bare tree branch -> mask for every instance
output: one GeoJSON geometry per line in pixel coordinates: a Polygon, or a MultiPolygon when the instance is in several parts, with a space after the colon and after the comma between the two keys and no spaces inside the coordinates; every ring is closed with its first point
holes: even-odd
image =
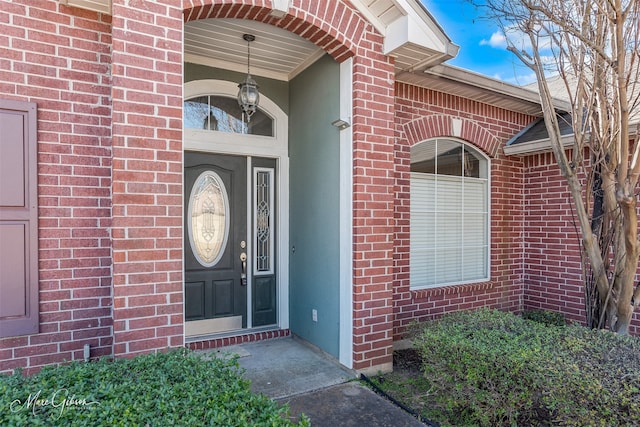
{"type": "Polygon", "coordinates": [[[595,285],[599,296],[597,312],[601,317],[600,326],[606,324],[618,333],[627,333],[633,311],[640,302],[640,287],[636,288],[634,282],[640,257],[637,208],[637,186],[640,179],[640,142],[638,138],[640,115],[640,0],[486,0],[485,4],[475,4],[485,10],[488,17],[496,21],[508,39],[508,49],[536,74],[542,109],[551,147],[562,175],[566,178],[581,236],[589,277],[585,277],[585,286],[595,285]],[[550,88],[553,83],[554,96],[563,87],[571,108],[571,121],[574,137],[570,161],[560,134],[558,118],[550,88]],[[549,77],[550,70],[555,70],[555,76],[549,77]],[[527,38],[515,39],[518,34],[527,38]]]}

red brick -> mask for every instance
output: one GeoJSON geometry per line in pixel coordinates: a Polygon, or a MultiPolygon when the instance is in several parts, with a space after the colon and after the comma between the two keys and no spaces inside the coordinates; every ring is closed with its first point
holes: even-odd
{"type": "MultiPolygon", "coordinates": [[[[40,269],[43,334],[19,340],[0,340],[0,347],[26,348],[27,343],[63,342],[64,351],[36,344],[30,356],[15,359],[18,366],[37,366],[80,354],[68,337],[99,340],[101,354],[114,354],[154,352],[171,345],[182,345],[182,256],[182,41],[183,12],[180,6],[149,2],[145,11],[133,6],[128,17],[112,17],[47,1],[31,6],[8,2],[0,15],[0,43],[11,48],[0,48],[0,93],[12,99],[30,99],[39,103],[40,269]],[[140,327],[141,337],[125,330],[140,327]]],[[[567,311],[572,317],[582,316],[579,249],[573,240],[571,212],[565,196],[566,188],[549,153],[520,158],[506,158],[501,150],[506,140],[532,121],[531,117],[449,94],[394,82],[394,59],[383,56],[383,38],[348,4],[332,0],[297,3],[284,20],[271,20],[268,6],[255,6],[248,0],[233,3],[196,0],[184,12],[185,19],[232,17],[273,24],[313,41],[339,61],[353,56],[353,199],[354,367],[368,367],[390,362],[390,336],[400,337],[411,318],[427,319],[455,310],[491,305],[516,311],[528,306],[546,306],[567,311]],[[462,120],[462,138],[491,157],[492,255],[490,284],[475,284],[416,292],[410,289],[409,171],[411,146],[428,138],[452,136],[451,117],[462,120]]],[[[225,341],[245,342],[263,338],[262,334],[248,334],[225,341]]],[[[0,372],[6,369],[7,353],[0,351],[0,372]]]]}

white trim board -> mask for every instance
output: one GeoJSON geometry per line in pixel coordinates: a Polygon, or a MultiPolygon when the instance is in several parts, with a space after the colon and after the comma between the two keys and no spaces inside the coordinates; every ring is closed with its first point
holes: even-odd
{"type": "MultiPolygon", "coordinates": [[[[340,283],[340,294],[339,357],[340,363],[351,369],[353,364],[353,226],[353,147],[352,127],[340,131],[340,247],[340,265],[339,269],[340,283]]],[[[352,91],[353,59],[348,59],[340,64],[340,118],[346,118],[350,123],[352,115],[352,91]]]]}

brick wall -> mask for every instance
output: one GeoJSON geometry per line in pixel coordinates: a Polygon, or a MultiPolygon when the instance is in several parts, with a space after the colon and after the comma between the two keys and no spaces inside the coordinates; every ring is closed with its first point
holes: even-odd
{"type": "Polygon", "coordinates": [[[113,1],[113,18],[61,5],[57,0],[1,1],[0,26],[0,92],[4,97],[39,102],[39,149],[41,334],[0,341],[0,371],[21,367],[31,368],[81,357],[84,344],[92,345],[92,355],[130,355],[183,345],[182,276],[182,21],[215,17],[250,19],[271,23],[306,38],[330,53],[338,62],[355,55],[353,128],[354,132],[355,190],[355,276],[354,367],[359,369],[390,364],[393,230],[393,115],[393,64],[382,53],[382,38],[348,3],[336,0],[313,2],[294,0],[290,14],[283,19],[270,17],[270,1],[185,1],[183,7],[172,1],[147,2],[113,1]]]}
{"type": "MultiPolygon", "coordinates": [[[[579,226],[573,213],[571,199],[565,178],[562,177],[552,152],[525,157],[525,249],[524,304],[524,309],[544,309],[563,313],[570,320],[585,324],[584,288],[582,282],[579,238],[580,240],[579,226]]],[[[630,333],[637,336],[640,332],[640,314],[636,311],[630,329],[630,333]]]]}
{"type": "Polygon", "coordinates": [[[36,102],[38,106],[38,150],[40,322],[40,334],[0,340],[0,373],[20,367],[31,373],[43,365],[82,358],[84,344],[90,344],[92,357],[111,354],[112,338],[111,305],[111,247],[110,243],[111,147],[110,51],[111,37],[110,18],[90,12],[64,6],[53,0],[1,0],[0,5],[0,98],[36,102]]]}
{"type": "Polygon", "coordinates": [[[92,346],[92,355],[133,355],[183,345],[182,219],[182,21],[219,17],[249,19],[269,23],[307,38],[330,53],[339,62],[353,55],[354,243],[354,332],[353,368],[373,371],[390,367],[392,339],[400,336],[410,318],[426,319],[450,310],[489,306],[518,311],[522,305],[525,176],[522,160],[504,157],[500,146],[532,118],[441,93],[393,83],[393,60],[382,55],[382,36],[344,1],[293,1],[291,14],[280,20],[269,16],[270,1],[241,1],[184,0],[184,7],[169,0],[151,2],[114,0],[113,18],[61,5],[55,0],[0,1],[0,97],[38,102],[41,334],[0,340],[0,372],[20,366],[35,369],[42,365],[81,357],[84,343],[92,346]],[[491,157],[492,244],[491,283],[410,292],[408,279],[409,239],[408,222],[409,146],[434,136],[451,136],[451,118],[462,120],[462,137],[491,157]]]}
{"type": "Polygon", "coordinates": [[[396,119],[397,127],[395,177],[396,204],[395,208],[396,226],[394,260],[395,265],[394,286],[394,339],[401,339],[409,323],[414,320],[428,320],[448,312],[483,307],[489,307],[518,312],[522,307],[522,286],[524,243],[524,212],[525,202],[523,161],[517,158],[505,156],[502,149],[507,140],[534,119],[526,115],[507,111],[488,105],[451,95],[401,83],[396,83],[396,119]],[[409,284],[410,223],[409,217],[410,205],[410,147],[429,138],[449,136],[464,140],[483,152],[490,158],[491,166],[490,186],[491,200],[491,239],[490,282],[412,291],[409,284]],[[452,120],[460,121],[460,133],[456,136],[452,120]]]}
{"type": "Polygon", "coordinates": [[[183,80],[182,35],[183,9],[174,1],[137,2],[113,0],[112,88],[113,98],[113,213],[112,236],[113,242],[114,356],[126,356],[159,351],[184,344],[183,322],[182,207],[182,90],[183,80]]]}
{"type": "MultiPolygon", "coordinates": [[[[353,136],[354,148],[353,155],[354,167],[353,210],[354,266],[353,319],[354,325],[353,344],[354,350],[353,367],[364,372],[375,372],[380,369],[389,370],[392,366],[393,316],[392,302],[393,296],[393,282],[394,184],[393,170],[394,156],[393,148],[394,136],[394,88],[391,83],[394,79],[393,63],[381,55],[370,55],[361,48],[361,52],[354,60],[354,75],[353,79],[354,97],[353,136]]],[[[380,51],[383,38],[369,31],[366,36],[374,53],[380,51]]]]}
{"type": "Polygon", "coordinates": [[[569,319],[584,322],[585,316],[583,289],[581,283],[581,273],[578,224],[574,224],[568,188],[564,179],[561,175],[552,152],[528,156],[525,160],[526,173],[525,180],[526,215],[525,238],[526,242],[524,259],[527,266],[525,273],[525,293],[524,300],[525,308],[550,310],[564,313],[569,319]]]}

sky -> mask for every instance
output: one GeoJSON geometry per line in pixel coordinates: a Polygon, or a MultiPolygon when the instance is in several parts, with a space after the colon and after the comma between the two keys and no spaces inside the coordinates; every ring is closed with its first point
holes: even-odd
{"type": "Polygon", "coordinates": [[[446,62],[447,64],[463,68],[516,85],[521,85],[533,82],[535,78],[531,70],[527,68],[510,52],[506,50],[506,44],[504,38],[497,25],[481,16],[482,11],[477,9],[465,0],[421,0],[452,41],[452,42],[460,47],[457,57],[446,62]]]}

